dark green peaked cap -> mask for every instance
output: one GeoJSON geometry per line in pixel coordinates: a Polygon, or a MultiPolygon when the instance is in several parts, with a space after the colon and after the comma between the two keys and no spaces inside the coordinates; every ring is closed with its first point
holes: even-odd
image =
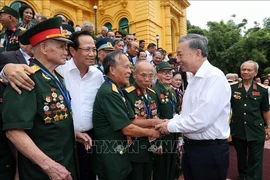
{"type": "Polygon", "coordinates": [[[7,6],[4,6],[0,11],[0,13],[5,13],[10,15],[16,18],[17,19],[19,19],[20,16],[19,13],[15,10],[7,6]]]}
{"type": "Polygon", "coordinates": [[[20,41],[21,44],[26,45],[31,44],[33,48],[36,44],[37,44],[46,40],[51,39],[57,40],[59,41],[63,41],[68,43],[72,43],[73,42],[66,38],[65,34],[63,34],[62,24],[62,20],[61,17],[55,17],[46,20],[37,24],[31,28],[29,29],[21,36],[20,41]]]}
{"type": "Polygon", "coordinates": [[[160,64],[156,66],[156,70],[157,72],[161,70],[172,70],[172,68],[168,62],[161,62],[160,64]]]}

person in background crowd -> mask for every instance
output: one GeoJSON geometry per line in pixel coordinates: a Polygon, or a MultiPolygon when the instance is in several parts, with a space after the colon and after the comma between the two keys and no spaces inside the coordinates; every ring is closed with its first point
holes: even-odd
{"type": "Polygon", "coordinates": [[[131,73],[130,78],[130,85],[134,83],[133,70],[134,72],[134,64],[135,64],[133,60],[135,58],[136,58],[137,55],[139,50],[139,44],[137,42],[133,41],[132,41],[128,43],[127,46],[127,50],[126,55],[128,58],[130,62],[131,73]]]}
{"type": "Polygon", "coordinates": [[[144,50],[145,44],[145,40],[140,40],[139,43],[139,48],[142,50],[144,50]]]}
{"type": "Polygon", "coordinates": [[[102,26],[101,31],[101,36],[97,37],[96,41],[98,42],[99,41],[102,39],[107,37],[108,29],[106,26],[102,26]]]}
{"type": "Polygon", "coordinates": [[[107,37],[113,39],[114,41],[115,37],[115,33],[111,31],[110,30],[107,34],[107,37]]]}
{"type": "Polygon", "coordinates": [[[140,49],[139,50],[139,51],[137,55],[137,61],[146,60],[147,58],[146,52],[144,50],[140,49]]]}
{"type": "Polygon", "coordinates": [[[120,31],[116,31],[115,34],[115,38],[120,38],[120,40],[123,36],[123,35],[120,31]]]}
{"type": "Polygon", "coordinates": [[[257,83],[252,80],[257,75],[259,67],[258,63],[251,60],[245,62],[240,66],[240,70],[242,81],[236,82],[231,84],[232,93],[231,98],[232,115],[231,120],[231,130],[232,140],[237,153],[238,173],[239,173],[238,180],[262,180],[263,153],[265,140],[269,140],[270,130],[270,115],[269,106],[268,91],[266,86],[257,83]],[[266,124],[266,129],[264,128],[264,124],[266,124]]]}
{"type": "Polygon", "coordinates": [[[169,59],[173,58],[173,54],[171,53],[169,53],[167,57],[169,58],[167,59],[169,59]]]}
{"type": "MultiPolygon", "coordinates": [[[[175,70],[177,66],[176,65],[176,58],[172,58],[167,61],[173,69],[173,72],[178,72],[175,70]]],[[[181,78],[182,80],[182,77],[181,78]]]]}
{"type": "Polygon", "coordinates": [[[173,76],[172,80],[171,85],[172,90],[174,90],[176,95],[178,99],[178,104],[179,104],[178,108],[178,112],[181,112],[181,108],[183,96],[184,93],[182,92],[184,92],[182,82],[182,77],[180,72],[173,72],[173,76]]]}
{"type": "Polygon", "coordinates": [[[126,53],[127,51],[127,47],[128,43],[130,43],[134,41],[135,41],[135,37],[134,34],[127,34],[125,38],[125,44],[123,52],[126,53]]]}
{"type": "Polygon", "coordinates": [[[129,77],[131,73],[130,66],[130,62],[126,56],[122,51],[115,51],[108,54],[104,59],[103,63],[104,67],[104,71],[107,76],[107,78],[98,91],[95,100],[93,110],[93,116],[94,134],[96,138],[92,163],[94,168],[94,172],[98,175],[98,180],[107,180],[111,179],[120,180],[128,180],[128,176],[132,169],[131,164],[127,150],[132,143],[131,136],[139,138],[140,137],[149,136],[153,138],[159,138],[160,134],[155,130],[148,128],[142,128],[131,123],[130,119],[134,119],[135,117],[134,113],[126,99],[121,88],[127,86],[129,83],[129,77]]]}
{"type": "Polygon", "coordinates": [[[257,76],[254,78],[255,83],[256,82],[257,83],[261,83],[261,78],[257,76]]]}
{"type": "Polygon", "coordinates": [[[22,89],[23,93],[19,94],[9,85],[4,96],[3,111],[3,127],[9,140],[13,143],[18,150],[18,158],[19,180],[38,179],[79,179],[78,167],[76,159],[75,136],[73,124],[73,120],[71,114],[70,99],[62,78],[54,69],[59,65],[65,64],[67,52],[66,47],[71,41],[65,38],[65,34],[61,34],[61,18],[57,17],[46,20],[40,23],[26,31],[22,36],[20,40],[21,44],[29,44],[33,47],[34,57],[32,69],[35,73],[30,76],[36,86],[29,92],[22,89]],[[51,30],[54,29],[53,35],[51,30]]]}
{"type": "Polygon", "coordinates": [[[36,13],[34,18],[35,18],[36,23],[39,23],[46,20],[47,18],[41,14],[40,13],[36,13]]]}
{"type": "Polygon", "coordinates": [[[75,32],[80,31],[81,31],[81,27],[77,24],[75,28],[75,32]]]}
{"type": "Polygon", "coordinates": [[[97,58],[97,64],[96,62],[95,67],[99,69],[102,73],[105,79],[104,67],[103,66],[103,61],[106,55],[112,51],[114,51],[114,49],[112,45],[115,42],[112,39],[108,38],[104,38],[102,39],[96,43],[97,53],[98,51],[97,58]]]}
{"type": "Polygon", "coordinates": [[[263,83],[265,86],[269,86],[269,80],[268,79],[264,79],[263,83]]]}
{"type": "Polygon", "coordinates": [[[94,26],[91,22],[85,21],[84,21],[82,25],[81,31],[88,31],[91,35],[94,40],[96,40],[96,37],[94,31],[94,26]]]}
{"type": "Polygon", "coordinates": [[[162,62],[161,56],[161,52],[159,51],[155,51],[152,56],[152,60],[150,62],[153,66],[155,69],[157,66],[158,65],[162,62]]]}
{"type": "Polygon", "coordinates": [[[159,129],[161,133],[167,134],[170,132],[172,133],[181,132],[185,141],[184,146],[185,152],[183,156],[183,172],[185,180],[226,180],[227,172],[229,165],[229,145],[227,140],[229,136],[230,132],[228,121],[230,114],[230,105],[231,89],[223,72],[217,68],[211,65],[207,59],[208,53],[208,41],[206,37],[196,34],[188,34],[188,35],[181,37],[178,42],[177,57],[179,60],[182,70],[190,72],[194,75],[189,80],[189,85],[188,85],[184,95],[181,115],[176,115],[170,120],[156,126],[156,129],[159,129]]]}
{"type": "Polygon", "coordinates": [[[230,73],[226,74],[227,81],[230,82],[228,83],[235,82],[236,81],[235,76],[235,74],[233,73],[230,73]]]}
{"type": "Polygon", "coordinates": [[[114,49],[117,50],[122,50],[123,52],[124,46],[124,40],[122,39],[115,39],[114,42],[114,49]]]}
{"type": "Polygon", "coordinates": [[[31,23],[32,19],[34,19],[35,15],[35,13],[31,6],[27,5],[28,4],[23,4],[19,9],[19,13],[21,18],[21,22],[19,23],[19,27],[22,27],[26,29],[29,29],[35,25],[32,22],[31,23]]]}
{"type": "Polygon", "coordinates": [[[157,49],[156,44],[152,43],[150,43],[149,45],[148,43],[147,50],[145,51],[147,55],[147,61],[150,62],[152,61],[153,57],[152,56],[157,49]]]}
{"type": "Polygon", "coordinates": [[[19,27],[18,21],[19,17],[19,13],[15,10],[7,6],[4,6],[0,11],[0,23],[2,24],[3,28],[6,28],[4,39],[4,51],[15,51],[19,49],[20,48],[19,46],[18,35],[20,31],[24,29],[24,28],[19,27]]]}

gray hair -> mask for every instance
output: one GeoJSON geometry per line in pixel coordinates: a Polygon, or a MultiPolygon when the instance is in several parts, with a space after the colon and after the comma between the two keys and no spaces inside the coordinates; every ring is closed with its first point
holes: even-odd
{"type": "Polygon", "coordinates": [[[254,64],[254,68],[257,73],[259,69],[259,64],[256,62],[252,60],[248,60],[248,61],[243,62],[240,67],[240,71],[245,63],[250,63],[254,64]]]}
{"type": "Polygon", "coordinates": [[[138,72],[138,68],[139,64],[145,62],[145,63],[149,63],[152,67],[153,71],[153,74],[155,77],[156,71],[155,67],[151,65],[151,63],[146,60],[140,60],[142,61],[137,61],[134,66],[134,72],[138,72]]]}
{"type": "Polygon", "coordinates": [[[94,28],[94,26],[91,22],[85,21],[84,21],[82,25],[82,28],[80,29],[84,29],[86,27],[94,28]]]}
{"type": "Polygon", "coordinates": [[[201,53],[203,57],[207,57],[208,55],[208,39],[204,36],[197,34],[188,34],[188,35],[181,37],[178,41],[178,43],[184,42],[188,42],[187,43],[189,47],[189,48],[194,49],[200,49],[202,53],[201,53]]]}
{"type": "Polygon", "coordinates": [[[228,73],[227,75],[226,73],[226,78],[229,79],[234,78],[234,74],[232,73],[228,73]]]}

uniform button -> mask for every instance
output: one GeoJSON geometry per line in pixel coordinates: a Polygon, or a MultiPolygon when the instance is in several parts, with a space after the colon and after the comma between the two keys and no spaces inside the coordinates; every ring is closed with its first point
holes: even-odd
{"type": "Polygon", "coordinates": [[[246,113],[243,114],[246,115],[246,113]]]}
{"type": "Polygon", "coordinates": [[[246,120],[244,123],[245,124],[247,124],[246,120]]]}
{"type": "Polygon", "coordinates": [[[123,155],[123,151],[118,152],[121,154],[119,155],[123,155]]]}
{"type": "Polygon", "coordinates": [[[244,104],[244,106],[247,106],[247,104],[244,104]]]}

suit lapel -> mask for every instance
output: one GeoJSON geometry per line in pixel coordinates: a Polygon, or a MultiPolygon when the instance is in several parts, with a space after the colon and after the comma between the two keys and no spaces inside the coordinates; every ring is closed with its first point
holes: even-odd
{"type": "Polygon", "coordinates": [[[23,55],[20,50],[17,50],[16,53],[16,57],[17,61],[21,64],[27,64],[25,59],[23,55]]]}

